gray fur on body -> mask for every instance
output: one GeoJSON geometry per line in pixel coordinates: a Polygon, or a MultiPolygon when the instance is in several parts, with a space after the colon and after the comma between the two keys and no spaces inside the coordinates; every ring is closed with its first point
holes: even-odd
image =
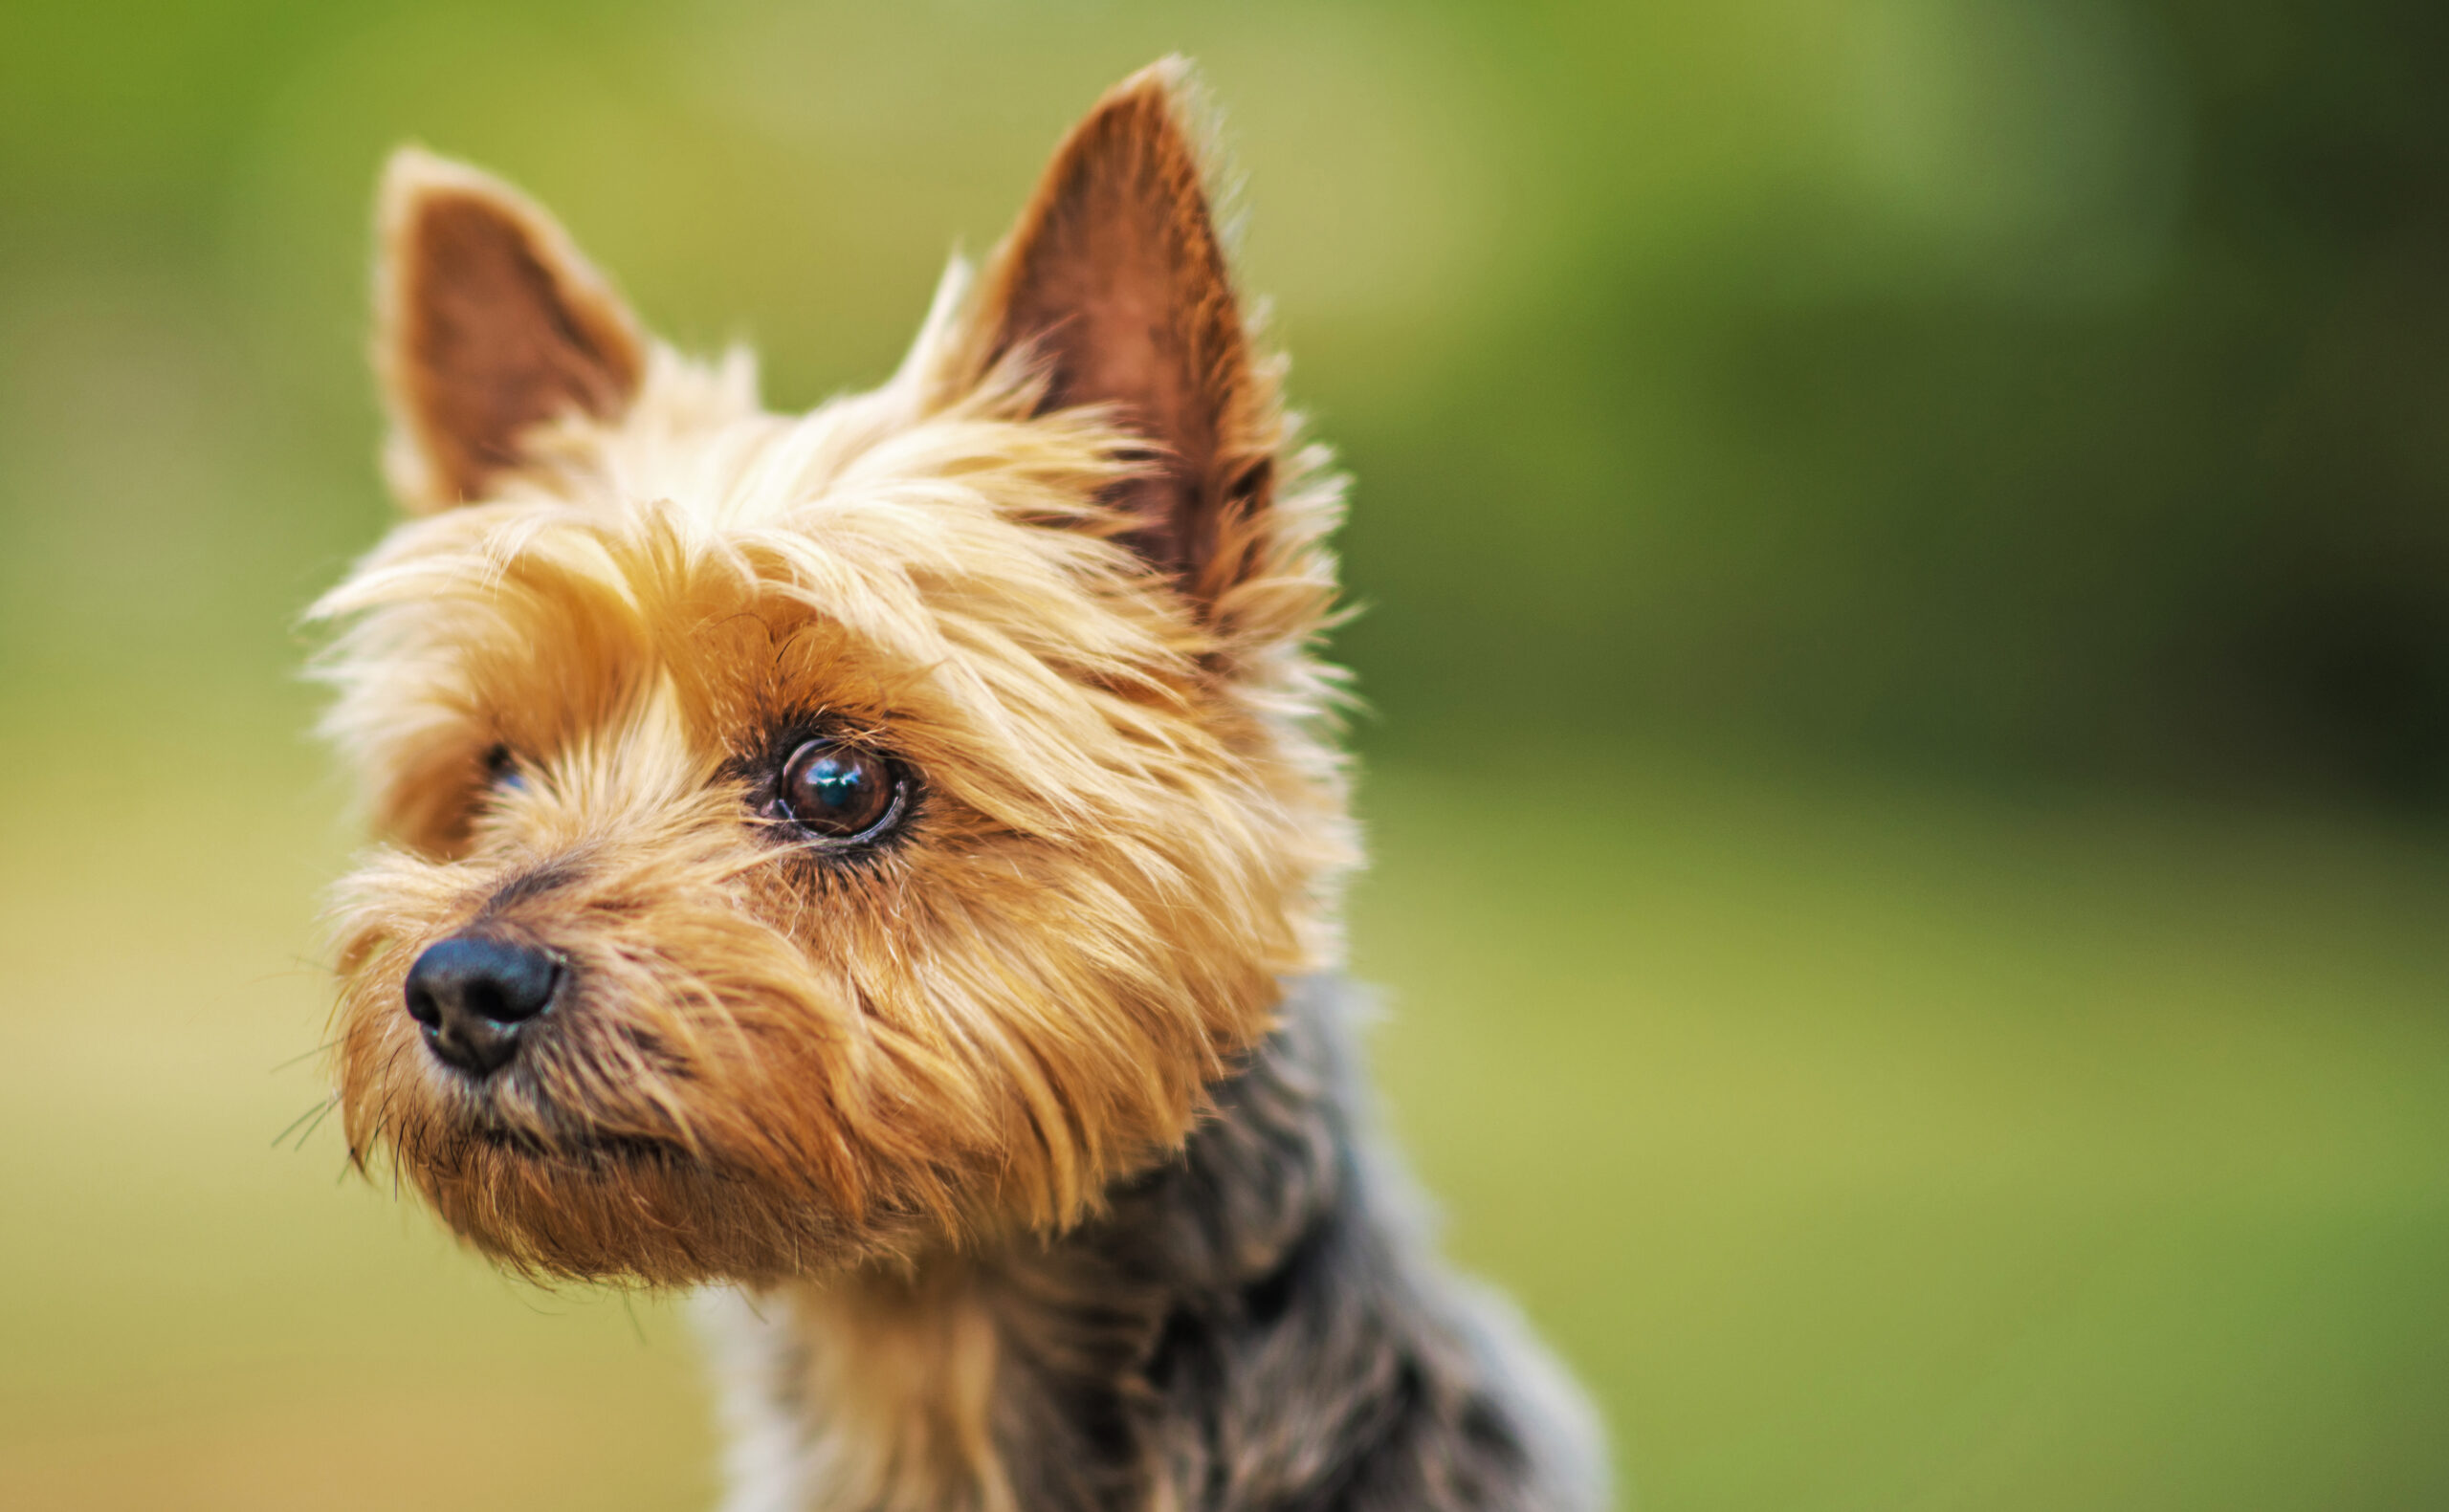
{"type": "MultiPolygon", "coordinates": [[[[1366,1134],[1351,1041],[1354,991],[1336,978],[1312,978],[1289,989],[1282,1026],[1247,1067],[1218,1088],[1217,1110],[1176,1159],[1120,1188],[1102,1216],[1071,1233],[968,1260],[996,1335],[989,1424],[1002,1480],[955,1499],[972,1512],[1594,1512],[1607,1501],[1603,1448],[1589,1407],[1504,1301],[1448,1275],[1432,1257],[1408,1191],[1366,1134]]],[[[827,1348],[769,1300],[724,1294],[707,1307],[733,1435],[729,1512],[842,1507],[838,1487],[827,1488],[827,1426],[802,1388],[810,1352],[827,1348]]]]}

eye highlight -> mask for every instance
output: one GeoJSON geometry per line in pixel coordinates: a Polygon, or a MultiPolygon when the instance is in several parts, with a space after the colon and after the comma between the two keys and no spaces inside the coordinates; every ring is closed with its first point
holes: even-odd
{"type": "Polygon", "coordinates": [[[875,840],[898,823],[907,806],[908,781],[893,763],[877,754],[821,737],[802,743],[785,761],[778,778],[772,816],[791,822],[812,837],[843,844],[875,840]]]}

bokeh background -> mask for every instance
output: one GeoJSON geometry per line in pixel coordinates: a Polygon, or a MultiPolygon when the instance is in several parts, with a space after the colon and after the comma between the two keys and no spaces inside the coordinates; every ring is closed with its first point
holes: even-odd
{"type": "Polygon", "coordinates": [[[369,188],[384,151],[409,138],[498,168],[553,205],[662,332],[699,347],[754,338],[783,406],[885,375],[951,247],[991,245],[1064,125],[1113,77],[1177,48],[1201,59],[1248,186],[1243,267],[1296,356],[1296,394],[1359,477],[1348,551],[1377,870],[1356,898],[1356,957],[1390,1001],[1374,1041],[1389,1116],[1446,1208],[1451,1252],[1515,1292],[1602,1399],[1631,1502],[1657,1509],[2396,1508],[2449,1504],[2449,9],[2386,0],[1666,0],[1616,4],[411,4],[89,2],[0,8],[0,1504],[11,1508],[668,1508],[708,1504],[712,1435],[684,1318],[668,1302],[514,1286],[458,1252],[415,1207],[353,1177],[317,1107],[323,1008],[315,898],[356,841],[310,726],[295,613],[385,526],[363,340],[369,188]]]}

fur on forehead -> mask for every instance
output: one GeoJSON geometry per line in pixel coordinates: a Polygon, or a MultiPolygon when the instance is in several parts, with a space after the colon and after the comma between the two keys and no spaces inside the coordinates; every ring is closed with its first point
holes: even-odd
{"type": "Polygon", "coordinates": [[[312,613],[349,622],[321,665],[342,694],[326,724],[371,779],[379,810],[408,832],[438,774],[464,772],[474,748],[500,741],[542,746],[602,726],[655,685],[671,692],[711,741],[748,723],[825,707],[869,717],[923,710],[926,724],[1001,758],[966,764],[973,802],[1001,820],[1058,833],[1113,768],[1181,763],[1255,718],[1282,739],[1335,701],[1334,674],[1304,654],[1333,603],[1333,574],[1320,543],[1339,508],[1335,480],[1311,466],[1291,469],[1271,516],[1271,552],[1213,613],[1196,613],[1118,539],[1129,524],[1098,499],[1136,469],[1132,438],[1094,407],[1041,412],[1038,383],[1017,355],[961,391],[955,387],[968,271],[957,262],[945,275],[917,342],[889,383],[792,418],[761,410],[746,352],[706,365],[653,346],[637,400],[616,420],[573,413],[535,435],[528,467],[501,478],[493,499],[407,521],[312,613]]]}

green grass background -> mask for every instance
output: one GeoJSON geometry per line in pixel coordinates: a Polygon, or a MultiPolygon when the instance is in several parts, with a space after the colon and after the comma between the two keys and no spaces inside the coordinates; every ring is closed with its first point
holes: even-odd
{"type": "Polygon", "coordinates": [[[1107,81],[1173,48],[1200,57],[1248,184],[1242,263],[1297,358],[1293,389],[1359,479],[1345,562],[1365,614],[1339,640],[1379,712],[1359,726],[1376,866],[1353,900],[1357,968],[1386,992],[1373,1043],[1390,1122],[1445,1211],[1451,1253],[1519,1298],[1603,1404],[1630,1503],[1674,1512],[1936,1509],[2407,1509],[2449,1504],[2449,855],[2438,818],[2449,782],[2449,31],[2409,0],[1687,0],[1126,5],[1104,0],[416,4],[377,0],[99,1],[0,9],[0,1509],[671,1508],[709,1504],[713,1438],[685,1320],[668,1304],[514,1286],[458,1251],[414,1205],[343,1173],[312,1052],[325,1031],[316,899],[359,841],[310,725],[295,614],[385,527],[364,345],[367,201],[382,153],[409,137],[503,170],[557,208],[659,329],[698,349],[754,337],[783,405],[887,373],[951,245],[992,242],[1061,129],[1107,81]]]}

